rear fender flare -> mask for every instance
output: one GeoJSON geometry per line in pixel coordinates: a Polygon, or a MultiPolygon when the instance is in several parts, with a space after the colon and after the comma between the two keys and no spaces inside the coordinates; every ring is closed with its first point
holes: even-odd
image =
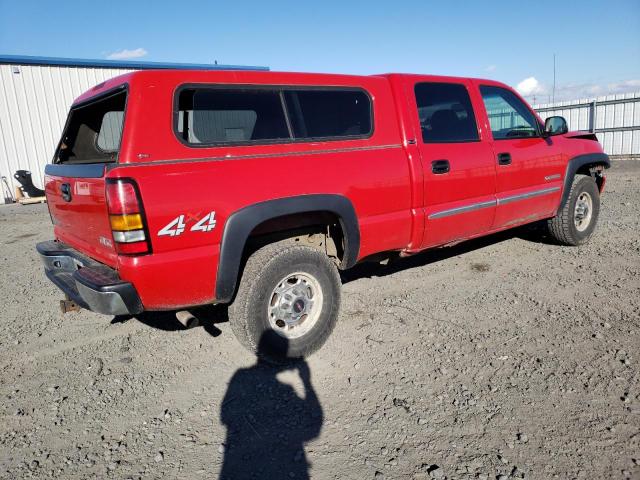
{"type": "Polygon", "coordinates": [[[357,262],[360,246],[360,232],[357,216],[351,201],[342,195],[330,194],[312,194],[265,201],[242,208],[229,216],[225,223],[221,244],[216,283],[215,300],[220,303],[227,303],[231,301],[235,292],[244,249],[250,234],[255,227],[268,220],[287,215],[299,213],[327,211],[334,214],[339,218],[345,242],[343,259],[341,265],[342,269],[349,268],[357,262]]]}
{"type": "Polygon", "coordinates": [[[582,167],[586,165],[603,165],[605,169],[610,168],[610,161],[609,156],[603,153],[591,153],[576,156],[570,159],[567,165],[566,171],[560,204],[558,210],[560,212],[568,200],[569,195],[575,174],[582,167]]]}

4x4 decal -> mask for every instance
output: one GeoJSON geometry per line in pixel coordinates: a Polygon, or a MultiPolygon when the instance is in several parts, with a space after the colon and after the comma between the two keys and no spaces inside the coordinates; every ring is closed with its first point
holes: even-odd
{"type": "MultiPolygon", "coordinates": [[[[160,236],[180,236],[185,230],[186,226],[184,213],[177,217],[159,231],[157,235],[160,236]]],[[[214,229],[216,225],[215,211],[212,211],[196,222],[190,229],[190,231],[195,232],[199,231],[204,232],[208,232],[214,229]]]]}

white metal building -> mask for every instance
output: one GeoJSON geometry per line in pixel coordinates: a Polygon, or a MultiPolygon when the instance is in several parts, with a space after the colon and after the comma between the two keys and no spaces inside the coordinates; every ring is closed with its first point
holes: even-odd
{"type": "MultiPolygon", "coordinates": [[[[44,167],[52,158],[73,100],[85,91],[107,79],[139,69],[257,69],[266,70],[266,67],[255,67],[228,65],[179,64],[168,63],[63,59],[57,58],[5,56],[0,55],[0,176],[6,177],[10,191],[14,192],[18,183],[13,177],[16,170],[30,170],[35,186],[42,189],[44,167]]],[[[0,199],[0,203],[8,197],[6,192],[0,199]]],[[[2,191],[8,190],[3,186],[2,191]]]]}

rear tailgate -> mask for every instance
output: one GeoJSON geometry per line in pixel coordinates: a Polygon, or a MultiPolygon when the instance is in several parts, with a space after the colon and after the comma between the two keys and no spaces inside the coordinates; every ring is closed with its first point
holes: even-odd
{"type": "Polygon", "coordinates": [[[45,171],[45,191],[54,227],[55,237],[89,256],[115,268],[117,257],[113,243],[105,195],[104,164],[68,166],[64,165],[48,165],[45,171]]]}
{"type": "Polygon", "coordinates": [[[99,261],[113,267],[118,263],[111,230],[105,192],[105,175],[107,165],[117,162],[123,128],[127,94],[125,86],[120,86],[103,94],[73,106],[71,110],[53,162],[45,168],[45,191],[54,227],[56,238],[99,261]]]}

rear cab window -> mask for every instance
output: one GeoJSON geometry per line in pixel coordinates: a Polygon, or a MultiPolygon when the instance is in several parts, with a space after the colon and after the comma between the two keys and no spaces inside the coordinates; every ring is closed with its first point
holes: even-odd
{"type": "Polygon", "coordinates": [[[473,108],[468,91],[464,85],[452,83],[436,83],[429,82],[415,84],[415,94],[422,135],[423,143],[439,143],[470,142],[479,141],[478,131],[473,108]]]}
{"type": "Polygon", "coordinates": [[[111,163],[116,161],[119,153],[126,106],[127,90],[121,87],[114,92],[107,93],[77,106],[72,107],[60,142],[53,163],[68,164],[111,163]]]}
{"type": "Polygon", "coordinates": [[[174,116],[174,130],[178,138],[185,144],[193,147],[204,146],[260,144],[320,140],[333,140],[367,138],[372,134],[373,124],[371,99],[365,91],[358,88],[268,87],[198,85],[180,88],[176,94],[174,116]]]}

